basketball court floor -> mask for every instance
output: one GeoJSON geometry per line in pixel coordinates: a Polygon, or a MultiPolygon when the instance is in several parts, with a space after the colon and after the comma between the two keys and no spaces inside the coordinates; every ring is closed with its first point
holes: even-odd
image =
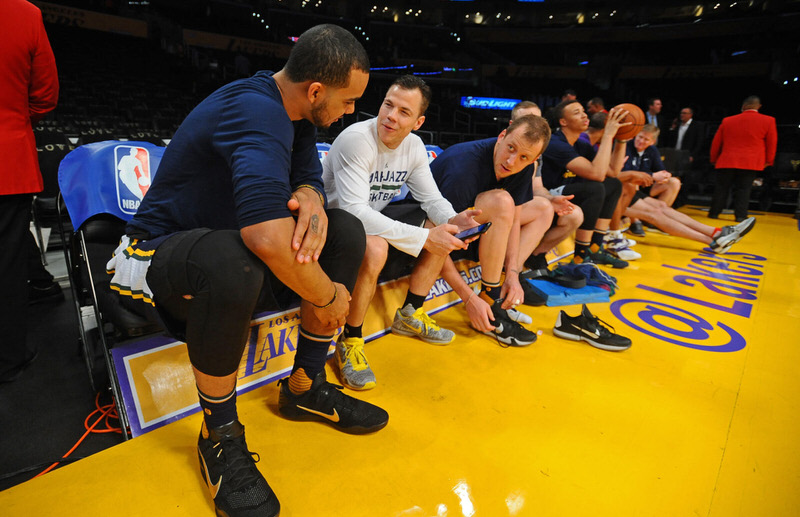
{"type": "MultiPolygon", "coordinates": [[[[759,215],[755,228],[725,256],[711,256],[696,242],[649,232],[635,248],[645,257],[623,271],[611,271],[621,286],[609,303],[589,305],[590,310],[634,341],[630,350],[614,353],[555,337],[551,330],[561,309],[575,316],[581,306],[523,308],[543,334],[530,348],[501,348],[494,339],[472,332],[461,303],[436,315],[437,322],[459,335],[450,346],[433,346],[414,339],[386,335],[365,347],[378,379],[378,388],[358,396],[385,408],[391,416],[387,427],[374,435],[347,436],[322,423],[300,423],[282,419],[277,412],[277,386],[273,383],[240,396],[239,411],[251,449],[260,453],[259,466],[281,501],[283,517],[330,516],[450,517],[463,516],[800,516],[800,375],[800,292],[798,222],[789,215],[759,215]]],[[[84,515],[168,516],[213,515],[213,505],[199,471],[195,447],[201,418],[196,414],[0,493],[0,514],[11,516],[84,515]]],[[[710,224],[701,211],[685,207],[684,212],[710,224]]]]}

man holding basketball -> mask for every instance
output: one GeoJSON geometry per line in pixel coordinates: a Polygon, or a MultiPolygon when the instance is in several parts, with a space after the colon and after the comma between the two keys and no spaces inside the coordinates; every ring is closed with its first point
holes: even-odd
{"type": "Polygon", "coordinates": [[[589,143],[579,139],[580,134],[588,128],[589,118],[578,100],[566,100],[553,108],[551,126],[557,128],[543,156],[542,178],[544,186],[556,195],[574,196],[571,201],[583,210],[584,220],[576,232],[574,259],[576,263],[588,262],[610,265],[615,268],[626,268],[628,263],[608,253],[603,246],[603,238],[608,229],[622,189],[621,183],[616,177],[625,160],[625,141],[614,142],[618,129],[631,124],[623,122],[629,111],[616,107],[609,111],[604,132],[596,152],[589,143]]]}

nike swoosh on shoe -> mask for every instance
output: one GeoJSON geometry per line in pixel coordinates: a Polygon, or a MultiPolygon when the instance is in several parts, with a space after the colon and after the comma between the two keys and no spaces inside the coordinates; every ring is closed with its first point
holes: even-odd
{"type": "Polygon", "coordinates": [[[580,331],[588,336],[596,339],[600,337],[598,332],[591,332],[576,325],[572,324],[571,324],[574,328],[580,331]]]}
{"type": "Polygon", "coordinates": [[[339,422],[340,418],[338,412],[334,407],[333,413],[329,414],[318,411],[298,405],[296,407],[313,414],[320,416],[329,420],[333,422],[339,422]]]}
{"type": "Polygon", "coordinates": [[[209,471],[206,462],[201,452],[200,457],[203,464],[203,471],[205,475],[208,486],[211,493],[212,499],[215,499],[221,487],[222,479],[222,475],[220,475],[218,480],[216,484],[212,483],[209,475],[209,471]]]}

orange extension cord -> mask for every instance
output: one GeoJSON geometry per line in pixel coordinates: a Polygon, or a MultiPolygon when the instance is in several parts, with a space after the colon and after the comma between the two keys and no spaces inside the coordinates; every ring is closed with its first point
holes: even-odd
{"type": "MultiPolygon", "coordinates": [[[[100,392],[98,392],[95,399],[96,409],[86,417],[84,424],[86,431],[83,435],[77,442],[66,454],[62,456],[61,460],[66,459],[69,455],[75,451],[78,447],[90,433],[108,433],[113,432],[122,434],[121,427],[113,427],[108,420],[113,419],[119,419],[113,399],[111,403],[101,407],[99,401],[100,392]],[[101,414],[94,423],[89,425],[90,419],[97,413],[101,414]],[[105,428],[95,429],[102,420],[105,420],[105,428]]],[[[34,477],[42,476],[53,469],[62,462],[58,461],[51,465],[46,469],[34,477]]]]}

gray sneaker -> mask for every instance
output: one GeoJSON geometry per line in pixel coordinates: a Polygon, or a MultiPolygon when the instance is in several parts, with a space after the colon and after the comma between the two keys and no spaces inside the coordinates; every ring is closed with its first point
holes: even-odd
{"type": "Polygon", "coordinates": [[[721,231],[714,239],[710,245],[713,252],[719,254],[727,252],[733,244],[737,242],[752,229],[756,221],[754,217],[750,217],[736,225],[728,226],[724,226],[721,231]]]}
{"type": "Polygon", "coordinates": [[[432,318],[425,313],[422,307],[415,310],[411,304],[407,304],[404,308],[397,310],[394,319],[391,329],[393,333],[406,336],[415,336],[431,344],[444,345],[448,344],[454,340],[455,336],[454,332],[439,327],[432,318]]]}
{"type": "Polygon", "coordinates": [[[349,388],[356,390],[366,390],[374,388],[376,384],[376,380],[374,374],[369,365],[363,349],[364,345],[363,338],[355,337],[345,338],[343,334],[337,341],[335,351],[336,363],[338,367],[342,383],[349,388]]]}

